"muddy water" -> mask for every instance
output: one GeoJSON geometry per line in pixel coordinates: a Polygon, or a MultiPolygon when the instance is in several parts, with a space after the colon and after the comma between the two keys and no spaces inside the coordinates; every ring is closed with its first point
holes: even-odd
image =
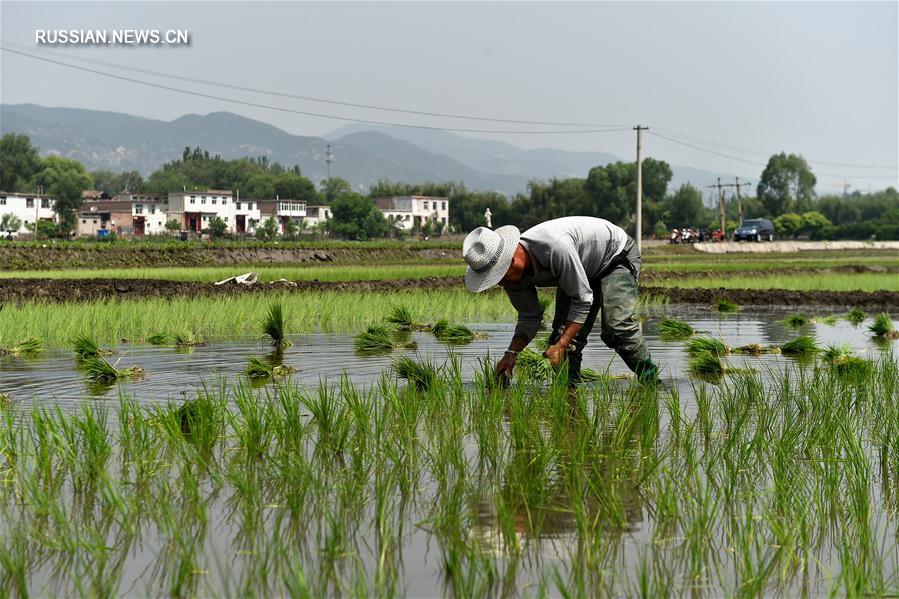
{"type": "MultiPolygon", "coordinates": [[[[247,356],[266,357],[272,349],[260,338],[212,339],[207,345],[187,351],[147,345],[121,344],[104,345],[115,352],[108,360],[121,368],[137,365],[145,369],[145,377],[136,381],[126,380],[113,385],[98,386],[87,383],[69,349],[51,349],[37,358],[0,357],[0,390],[22,407],[37,403],[57,403],[64,409],[71,409],[88,400],[115,400],[119,393],[125,393],[144,403],[176,401],[191,396],[199,385],[214,385],[221,380],[236,381],[245,367],[247,356]]],[[[355,385],[367,386],[378,380],[396,356],[404,352],[442,364],[453,354],[460,356],[465,378],[470,380],[479,367],[479,360],[488,355],[499,356],[507,346],[514,328],[509,324],[474,324],[470,327],[488,334],[490,338],[462,346],[446,346],[427,333],[415,333],[411,336],[418,344],[418,351],[398,350],[386,355],[362,356],[353,351],[353,335],[306,335],[290,336],[293,345],[284,352],[283,363],[297,369],[292,379],[303,385],[316,386],[321,382],[335,382],[345,374],[355,385]]],[[[694,309],[677,314],[699,330],[720,338],[732,347],[753,343],[768,345],[782,344],[800,334],[813,334],[821,344],[849,343],[857,350],[875,355],[885,347],[872,341],[867,330],[868,321],[856,327],[841,319],[834,325],[817,323],[798,329],[785,326],[781,314],[741,313],[724,316],[694,309]]],[[[663,342],[658,335],[659,317],[643,321],[644,333],[654,359],[660,366],[666,384],[679,389],[682,397],[689,401],[694,383],[687,377],[683,342],[663,342]]],[[[613,351],[604,346],[596,329],[585,352],[584,366],[614,374],[629,374],[628,369],[613,351]]],[[[728,361],[731,366],[754,368],[764,373],[782,365],[790,359],[779,355],[764,355],[758,357],[732,356],[728,361]]]]}

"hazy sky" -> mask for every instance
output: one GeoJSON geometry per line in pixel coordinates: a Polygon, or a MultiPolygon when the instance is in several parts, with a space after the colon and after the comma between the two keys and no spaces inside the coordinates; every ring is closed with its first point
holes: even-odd
{"type": "MultiPolygon", "coordinates": [[[[423,111],[522,120],[588,123],[629,127],[639,123],[652,127],[645,137],[645,155],[715,171],[742,174],[756,181],[768,154],[780,151],[803,153],[819,177],[819,192],[836,192],[844,177],[860,190],[896,185],[899,152],[899,2],[703,3],[434,3],[62,2],[1,2],[3,45],[46,55],[82,58],[283,93],[423,111]],[[34,29],[123,29],[188,29],[193,37],[190,47],[36,47],[34,29]],[[661,134],[749,162],[741,162],[678,144],[653,134],[661,134]],[[866,170],[852,165],[892,167],[866,170]]],[[[295,134],[322,135],[347,123],[181,94],[78,71],[2,52],[0,99],[5,103],[27,103],[119,111],[168,121],[184,114],[227,110],[269,123],[295,134]]],[[[214,87],[78,63],[138,79],[234,99],[344,117],[444,127],[530,131],[547,127],[427,117],[324,104],[214,87]]],[[[630,160],[634,152],[634,131],[554,135],[480,135],[521,146],[606,151],[630,160]]]]}

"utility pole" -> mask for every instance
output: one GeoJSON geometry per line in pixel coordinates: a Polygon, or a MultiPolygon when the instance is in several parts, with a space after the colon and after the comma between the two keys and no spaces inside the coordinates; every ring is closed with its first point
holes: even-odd
{"type": "Polygon", "coordinates": [[[736,195],[737,205],[739,220],[739,225],[742,226],[744,219],[741,201],[740,190],[741,186],[748,186],[751,184],[749,182],[745,182],[741,184],[738,177],[736,177],[734,186],[736,191],[736,195]]]}
{"type": "Polygon", "coordinates": [[[843,196],[844,198],[848,196],[848,190],[851,186],[848,182],[845,178],[842,186],[843,188],[843,196]]]}
{"type": "Polygon", "coordinates": [[[642,253],[642,170],[641,149],[642,131],[650,128],[638,125],[633,128],[637,132],[636,145],[636,241],[638,253],[642,253]]]}
{"type": "Polygon", "coordinates": [[[717,180],[717,184],[706,186],[709,188],[717,188],[718,192],[719,206],[719,216],[720,228],[722,235],[726,237],[725,220],[725,212],[723,188],[730,185],[720,183],[722,178],[718,177],[717,180]]]}
{"type": "Polygon", "coordinates": [[[327,144],[326,158],[327,168],[327,177],[330,181],[331,176],[330,173],[331,162],[334,160],[334,156],[331,150],[331,145],[327,144]]]}

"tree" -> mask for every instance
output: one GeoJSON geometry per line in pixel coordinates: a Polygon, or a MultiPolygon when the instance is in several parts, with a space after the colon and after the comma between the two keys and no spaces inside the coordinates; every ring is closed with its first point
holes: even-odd
{"type": "Polygon", "coordinates": [[[50,156],[42,160],[41,170],[35,174],[32,180],[34,184],[42,186],[47,194],[55,200],[54,209],[58,217],[60,232],[65,234],[76,227],[76,212],[82,203],[82,191],[93,188],[93,180],[81,163],[76,160],[55,156],[50,156]]]}
{"type": "Polygon", "coordinates": [[[355,193],[348,193],[336,198],[331,205],[331,230],[344,238],[359,240],[385,236],[388,230],[388,224],[383,214],[370,199],[355,193]]]}
{"type": "Polygon", "coordinates": [[[0,220],[0,231],[6,232],[8,237],[14,233],[18,232],[22,225],[22,220],[12,213],[5,213],[0,220]]]}
{"type": "Polygon", "coordinates": [[[788,235],[794,237],[803,229],[803,219],[799,214],[793,213],[787,213],[781,215],[774,219],[773,223],[776,231],[782,235],[788,235]]]}
{"type": "Polygon", "coordinates": [[[94,182],[94,189],[105,192],[112,197],[125,191],[138,191],[142,189],[144,185],[144,181],[142,175],[137,171],[131,171],[119,173],[101,169],[91,172],[94,182]]]}
{"type": "Polygon", "coordinates": [[[667,223],[676,228],[689,227],[695,226],[704,212],[701,192],[689,183],[683,185],[671,196],[668,211],[667,223]]]}
{"type": "Polygon", "coordinates": [[[256,237],[264,241],[270,241],[275,239],[278,233],[278,224],[274,217],[269,217],[262,225],[256,228],[256,237]]]}
{"type": "MultiPolygon", "coordinates": [[[[590,170],[586,182],[586,189],[589,199],[589,206],[581,214],[604,218],[626,228],[632,224],[635,211],[636,185],[636,164],[629,162],[617,162],[603,166],[597,166],[590,170]]],[[[670,166],[664,161],[646,158],[642,167],[643,202],[648,208],[664,199],[672,174],[670,166]]],[[[658,210],[648,212],[649,219],[644,219],[644,229],[651,230],[658,215],[652,214],[658,210]]]]}
{"type": "Polygon", "coordinates": [[[809,211],[802,214],[802,231],[812,236],[819,232],[823,228],[832,224],[830,220],[820,212],[816,211],[809,211]]]}
{"type": "Polygon", "coordinates": [[[327,204],[331,202],[335,198],[348,193],[352,192],[352,187],[349,182],[342,178],[338,177],[330,177],[332,178],[324,179],[321,183],[321,201],[327,204]]]}
{"type": "Polygon", "coordinates": [[[178,220],[171,219],[166,222],[165,227],[166,230],[173,234],[181,230],[181,225],[178,220]]]}
{"type": "Polygon", "coordinates": [[[299,226],[297,221],[291,218],[290,218],[284,223],[284,228],[283,235],[285,239],[292,240],[296,239],[299,231],[299,226]]]}
{"type": "Polygon", "coordinates": [[[208,227],[211,237],[215,238],[222,237],[225,233],[227,229],[228,225],[222,218],[216,216],[209,221],[208,227]]]}
{"type": "Polygon", "coordinates": [[[782,153],[771,156],[762,174],[757,189],[757,196],[761,201],[768,217],[775,217],[789,211],[809,209],[815,195],[814,188],[816,183],[816,179],[805,159],[800,156],[792,154],[788,155],[782,153]]]}
{"type": "Polygon", "coordinates": [[[7,133],[0,140],[0,191],[31,191],[30,182],[32,178],[41,168],[41,160],[35,147],[31,145],[29,137],[25,135],[18,135],[14,133],[7,133]]]}

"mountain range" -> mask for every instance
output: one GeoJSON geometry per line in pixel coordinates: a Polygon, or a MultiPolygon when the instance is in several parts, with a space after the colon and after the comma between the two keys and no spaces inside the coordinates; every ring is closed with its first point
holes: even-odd
{"type": "MultiPolygon", "coordinates": [[[[496,191],[509,195],[526,190],[529,180],[586,176],[590,168],[622,159],[611,154],[599,152],[576,152],[554,149],[522,149],[504,142],[467,138],[446,131],[352,124],[340,128],[323,137],[293,135],[272,125],[228,112],[216,112],[205,115],[185,115],[169,122],[114,112],[23,104],[4,104],[0,106],[0,132],[27,134],[42,155],[56,154],[80,160],[88,170],[139,171],[145,177],[169,161],[180,158],[185,147],[198,147],[228,159],[265,156],[286,166],[299,165],[303,173],[316,183],[327,177],[326,148],[329,143],[334,156],[330,172],[345,179],[362,192],[380,179],[415,183],[429,181],[461,181],[470,189],[496,191]]],[[[689,181],[700,188],[713,183],[718,176],[732,178],[731,174],[715,173],[691,167],[673,165],[672,188],[689,181]]]]}

